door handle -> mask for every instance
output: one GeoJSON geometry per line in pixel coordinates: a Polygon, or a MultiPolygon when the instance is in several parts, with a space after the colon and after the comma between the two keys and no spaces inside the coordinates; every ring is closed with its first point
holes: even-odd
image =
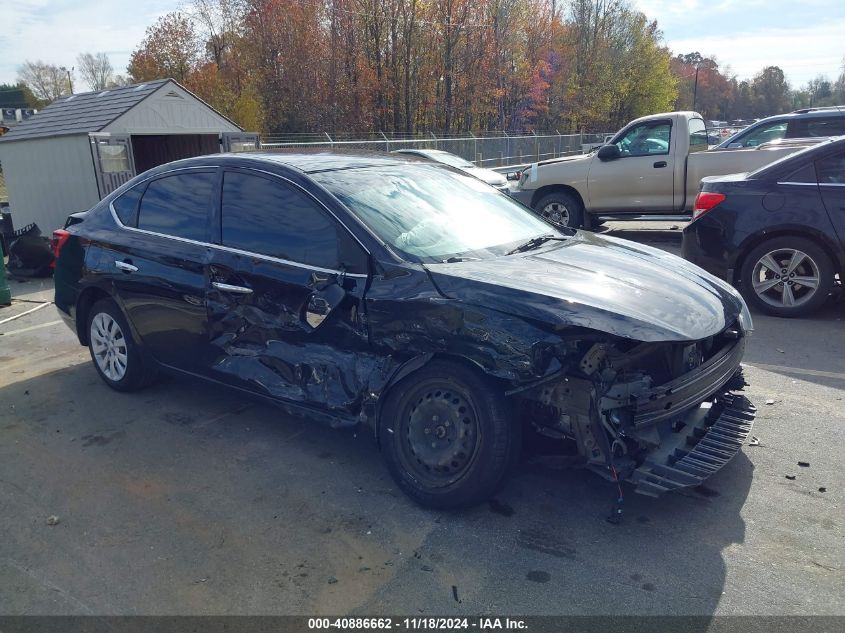
{"type": "Polygon", "coordinates": [[[654,169],[655,168],[663,168],[667,166],[667,161],[658,161],[653,164],[654,169]]]}
{"type": "Polygon", "coordinates": [[[125,261],[115,260],[114,264],[115,264],[116,268],[125,272],[136,272],[139,270],[137,266],[125,261]]]}
{"type": "Polygon", "coordinates": [[[214,281],[212,284],[213,287],[221,291],[239,294],[252,294],[253,290],[247,287],[228,284],[214,281]]]}

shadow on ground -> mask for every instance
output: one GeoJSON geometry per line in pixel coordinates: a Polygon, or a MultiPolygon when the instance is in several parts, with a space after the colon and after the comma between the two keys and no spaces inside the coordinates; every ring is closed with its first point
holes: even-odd
{"type": "Polygon", "coordinates": [[[526,463],[494,502],[463,512],[437,513],[414,506],[393,484],[370,437],[335,431],[208,385],[173,379],[136,394],[118,394],[104,387],[88,362],[0,388],[4,412],[0,435],[0,603],[5,614],[259,614],[418,613],[611,614],[713,614],[721,598],[726,574],[722,552],[745,539],[745,526],[740,514],[752,479],[752,465],[742,453],[698,491],[652,499],[626,493],[624,525],[615,526],[605,522],[614,494],[610,484],[583,470],[556,471],[526,463]],[[47,525],[49,515],[59,516],[58,526],[47,525]]]}

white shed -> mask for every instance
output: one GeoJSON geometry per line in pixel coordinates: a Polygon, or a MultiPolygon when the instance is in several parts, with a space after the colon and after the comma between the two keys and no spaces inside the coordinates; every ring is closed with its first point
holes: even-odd
{"type": "Polygon", "coordinates": [[[258,148],[258,134],[244,132],[240,127],[171,79],[166,79],[102,91],[76,94],[57,100],[0,138],[0,159],[7,186],[12,217],[17,228],[35,221],[45,234],[62,225],[69,214],[88,209],[113,190],[137,174],[172,160],[223,151],[241,151],[258,148]]]}

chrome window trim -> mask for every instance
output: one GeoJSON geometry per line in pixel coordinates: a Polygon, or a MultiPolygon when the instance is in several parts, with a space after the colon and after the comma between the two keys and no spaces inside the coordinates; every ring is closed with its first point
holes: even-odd
{"type": "Polygon", "coordinates": [[[807,186],[817,187],[820,183],[795,182],[789,181],[780,181],[776,183],[779,185],[786,185],[807,186]]]}
{"type": "MultiPolygon", "coordinates": [[[[370,276],[365,273],[351,273],[344,271],[319,267],[225,246],[221,244],[217,244],[190,239],[127,226],[121,222],[113,206],[113,199],[108,205],[113,219],[119,228],[128,231],[142,234],[155,236],[208,248],[212,248],[276,263],[319,272],[341,275],[348,277],[365,279],[370,276]]],[[[249,168],[235,168],[239,169],[247,169],[273,176],[291,184],[314,200],[319,206],[323,208],[347,231],[370,257],[369,251],[334,213],[300,186],[286,178],[261,170],[249,168]]],[[[226,169],[223,167],[214,165],[179,168],[153,175],[138,182],[132,188],[155,178],[176,174],[183,171],[206,169],[226,169]]]]}
{"type": "Polygon", "coordinates": [[[818,186],[827,187],[845,187],[845,183],[824,183],[820,182],[818,186]]]}

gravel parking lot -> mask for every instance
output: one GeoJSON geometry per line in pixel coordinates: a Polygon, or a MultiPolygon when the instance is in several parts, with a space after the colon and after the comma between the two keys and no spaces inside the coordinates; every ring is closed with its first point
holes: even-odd
{"type": "MultiPolygon", "coordinates": [[[[0,327],[0,614],[505,614],[845,615],[845,531],[843,458],[845,422],[845,300],[839,298],[814,317],[795,321],[755,315],[756,331],[746,352],[748,395],[760,408],[753,435],[759,438],[702,488],[657,499],[626,495],[624,524],[607,524],[614,488],[590,472],[527,463],[493,503],[464,512],[438,513],[418,508],[395,487],[370,436],[332,430],[208,385],[170,379],[136,394],[111,392],[98,378],[87,354],[49,306],[0,327]]],[[[681,232],[664,226],[611,224],[606,231],[678,252],[681,232]]],[[[10,282],[17,303],[0,311],[0,321],[52,298],[50,281],[10,282]]]]}

